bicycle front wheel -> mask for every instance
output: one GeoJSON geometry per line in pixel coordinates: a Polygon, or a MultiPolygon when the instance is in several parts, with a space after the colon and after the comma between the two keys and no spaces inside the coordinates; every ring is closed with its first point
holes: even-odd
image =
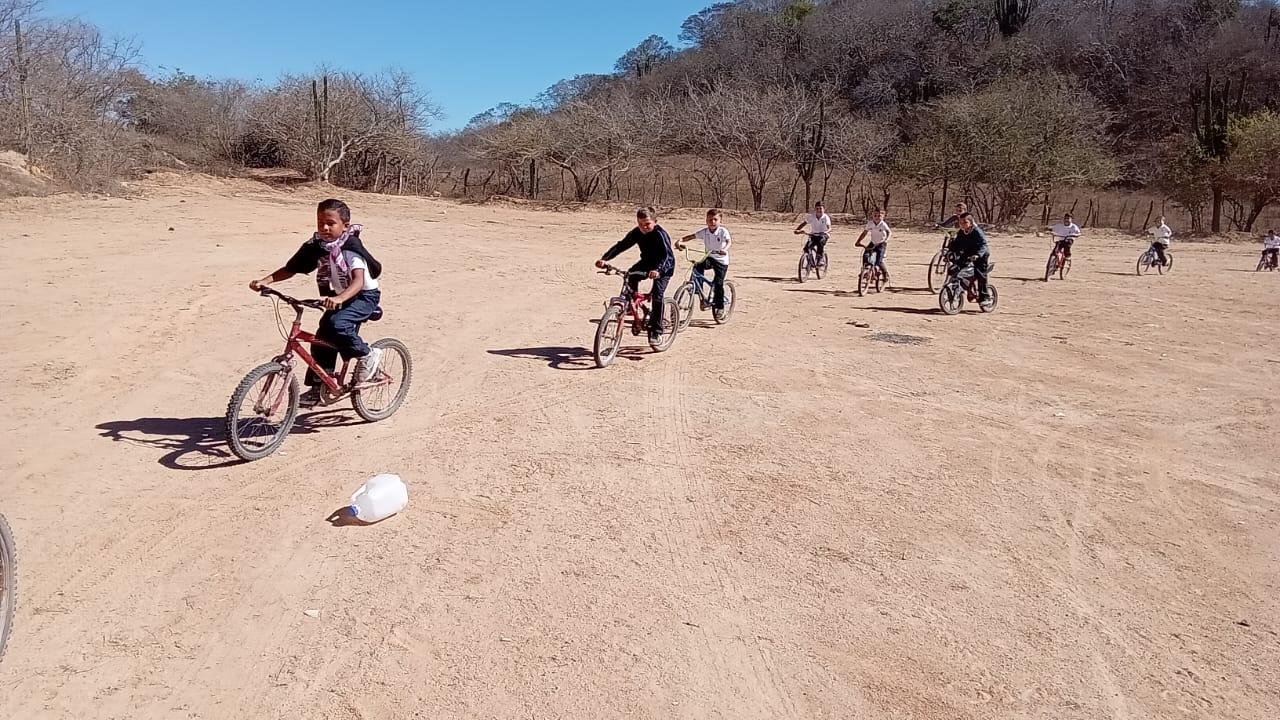
{"type": "Polygon", "coordinates": [[[871,270],[865,265],[859,274],[858,281],[858,296],[860,297],[864,296],[871,283],[871,270]]]}
{"type": "Polygon", "coordinates": [[[957,314],[962,310],[965,300],[965,291],[959,282],[949,282],[944,284],[939,292],[939,306],[944,314],[951,315],[957,314]]]}
{"type": "Polygon", "coordinates": [[[944,258],[944,252],[940,251],[935,254],[930,262],[928,272],[928,287],[930,292],[937,292],[945,280],[947,267],[944,258]]]}
{"type": "Polygon", "coordinates": [[[1057,264],[1057,254],[1055,252],[1050,255],[1047,261],[1043,281],[1048,282],[1055,271],[1058,269],[1057,264]]]}
{"type": "Polygon", "coordinates": [[[808,279],[812,269],[811,258],[807,251],[801,254],[798,267],[797,274],[797,278],[798,282],[803,283],[808,279]]]}
{"type": "Polygon", "coordinates": [[[299,406],[299,391],[297,379],[282,363],[270,362],[259,366],[246,375],[233,393],[227,407],[225,432],[232,452],[242,460],[251,461],[263,458],[274,452],[283,442],[295,422],[299,406]]]}
{"type": "Polygon", "coordinates": [[[1065,280],[1066,275],[1069,274],[1071,268],[1072,262],[1070,258],[1065,258],[1059,268],[1059,277],[1061,280],[1065,280]]]}
{"type": "Polygon", "coordinates": [[[396,412],[403,402],[409,390],[412,378],[412,363],[408,349],[402,342],[393,338],[384,338],[372,343],[372,347],[382,349],[382,355],[375,375],[372,381],[379,384],[372,387],[359,389],[352,394],[352,404],[358,415],[368,422],[376,422],[388,418],[396,412]]]}
{"type": "Polygon", "coordinates": [[[600,319],[595,336],[594,347],[594,356],[597,367],[602,368],[608,367],[616,357],[622,341],[624,318],[623,307],[617,304],[610,304],[600,319]]]}
{"type": "Polygon", "coordinates": [[[11,530],[4,516],[0,514],[0,659],[3,658],[11,629],[16,606],[17,582],[17,554],[11,530]]]}
{"type": "Polygon", "coordinates": [[[693,314],[696,296],[695,288],[692,282],[686,282],[677,289],[674,295],[673,302],[677,307],[679,311],[679,330],[683,332],[690,325],[693,314]]]}
{"type": "Polygon", "coordinates": [[[1150,269],[1152,262],[1152,255],[1149,251],[1144,253],[1139,257],[1136,268],[1136,272],[1140,276],[1144,275],[1150,269]]]}

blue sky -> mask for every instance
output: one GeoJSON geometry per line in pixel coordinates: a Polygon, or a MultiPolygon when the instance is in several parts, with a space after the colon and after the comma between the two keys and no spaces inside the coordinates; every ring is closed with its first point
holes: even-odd
{"type": "Polygon", "coordinates": [[[579,73],[612,71],[613,61],[648,35],[658,33],[676,45],[681,22],[715,0],[651,0],[644,2],[509,0],[468,1],[344,0],[44,0],[44,15],[81,17],[109,34],[133,37],[141,43],[143,68],[152,74],[178,69],[197,75],[270,81],[283,72],[307,72],[323,62],[346,69],[371,72],[396,65],[410,71],[446,114],[436,128],[459,128],[476,114],[503,101],[525,102],[558,80],[579,73]]]}

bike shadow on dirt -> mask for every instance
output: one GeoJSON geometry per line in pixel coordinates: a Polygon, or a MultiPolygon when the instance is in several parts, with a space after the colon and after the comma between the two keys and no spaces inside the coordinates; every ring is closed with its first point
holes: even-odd
{"type": "MultiPolygon", "coordinates": [[[[544,360],[550,368],[561,370],[589,370],[596,369],[593,352],[587,348],[579,346],[545,346],[536,347],[488,350],[488,354],[521,359],[544,360]]],[[[635,361],[641,360],[641,356],[653,352],[647,348],[631,347],[619,348],[617,358],[635,361]]]]}
{"type": "MultiPolygon", "coordinates": [[[[166,452],[156,461],[166,468],[178,470],[209,470],[233,466],[243,462],[231,453],[226,443],[225,416],[213,417],[167,418],[150,417],[127,421],[114,421],[102,423],[96,426],[100,436],[116,441],[158,449],[166,452]]],[[[354,425],[362,422],[351,410],[338,408],[299,414],[289,434],[305,434],[318,432],[324,429],[354,425]]]]}
{"type": "Polygon", "coordinates": [[[798,284],[797,279],[793,276],[789,277],[775,276],[761,276],[741,275],[736,277],[743,279],[760,280],[769,282],[780,283],[798,284]]]}
{"type": "Polygon", "coordinates": [[[936,308],[895,307],[871,306],[858,309],[879,312],[891,312],[905,314],[928,315],[935,315],[942,316],[943,314],[940,309],[936,308]]]}
{"type": "Polygon", "coordinates": [[[787,289],[787,292],[791,292],[815,294],[819,294],[838,297],[858,297],[857,291],[841,290],[813,289],[800,288],[787,289]]]}

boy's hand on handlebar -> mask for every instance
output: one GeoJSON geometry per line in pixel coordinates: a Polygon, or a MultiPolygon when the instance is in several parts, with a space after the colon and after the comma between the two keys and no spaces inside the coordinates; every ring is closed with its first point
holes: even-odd
{"type": "Polygon", "coordinates": [[[343,303],[334,297],[325,297],[320,300],[321,303],[326,310],[336,310],[340,308],[343,303]]]}
{"type": "Polygon", "coordinates": [[[651,280],[656,280],[659,276],[658,271],[654,270],[653,271],[649,271],[647,277],[651,280]]]}
{"type": "Polygon", "coordinates": [[[793,230],[793,234],[800,235],[800,234],[804,234],[804,231],[800,229],[793,230]]]}
{"type": "Polygon", "coordinates": [[[261,290],[266,286],[258,280],[256,279],[249,282],[249,287],[252,291],[257,292],[261,290]]]}
{"type": "Polygon", "coordinates": [[[606,262],[602,259],[598,259],[594,264],[596,268],[603,268],[606,266],[606,262]]]}

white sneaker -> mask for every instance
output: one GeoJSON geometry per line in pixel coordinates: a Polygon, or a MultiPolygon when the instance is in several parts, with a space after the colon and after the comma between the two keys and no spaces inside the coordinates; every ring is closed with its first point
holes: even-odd
{"type": "Polygon", "coordinates": [[[383,350],[374,346],[366,356],[360,358],[357,369],[357,381],[362,383],[370,381],[378,370],[383,350]]]}

